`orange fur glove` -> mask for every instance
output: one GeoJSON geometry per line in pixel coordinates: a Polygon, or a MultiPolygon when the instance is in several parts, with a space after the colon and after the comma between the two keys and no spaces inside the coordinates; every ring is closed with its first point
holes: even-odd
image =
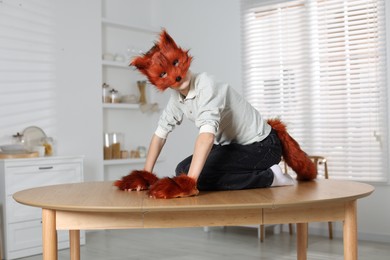
{"type": "Polygon", "coordinates": [[[157,176],[154,174],[150,172],[142,170],[133,170],[129,175],[125,176],[120,180],[115,181],[114,184],[116,186],[121,190],[136,190],[138,191],[143,190],[147,190],[150,186],[154,184],[159,180],[157,176]]]}
{"type": "Polygon", "coordinates": [[[171,178],[167,177],[161,179],[151,186],[149,192],[150,197],[167,199],[174,198],[194,196],[200,192],[197,188],[196,180],[190,177],[189,178],[186,174],[182,174],[179,176],[171,178]]]}

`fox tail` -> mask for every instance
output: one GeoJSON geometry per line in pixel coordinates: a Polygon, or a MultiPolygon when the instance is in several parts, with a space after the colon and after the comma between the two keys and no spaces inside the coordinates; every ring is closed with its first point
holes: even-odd
{"type": "Polygon", "coordinates": [[[283,153],[282,151],[283,158],[287,164],[289,166],[296,172],[298,180],[312,180],[316,178],[317,174],[317,170],[315,165],[305,152],[301,149],[299,143],[291,137],[287,131],[286,126],[281,120],[277,119],[270,119],[266,122],[276,131],[279,138],[281,142],[283,153]]]}

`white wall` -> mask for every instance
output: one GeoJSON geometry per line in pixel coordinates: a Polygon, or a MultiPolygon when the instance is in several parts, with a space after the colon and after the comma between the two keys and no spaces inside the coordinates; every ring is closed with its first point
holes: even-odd
{"type": "MultiPolygon", "coordinates": [[[[102,150],[103,144],[102,140],[103,126],[103,112],[101,106],[101,96],[102,74],[101,62],[102,42],[101,19],[102,15],[114,20],[140,26],[150,26],[150,1],[122,0],[99,1],[93,0],[78,1],[74,0],[63,1],[54,0],[57,34],[56,63],[57,107],[57,131],[58,155],[79,154],[85,156],[84,165],[85,181],[104,179],[103,156],[102,150]]],[[[124,122],[129,122],[129,126],[133,121],[123,117],[124,122]]],[[[124,169],[123,175],[127,174],[130,169],[124,169]]],[[[145,133],[152,133],[152,130],[145,129],[145,133]]],[[[149,136],[138,137],[146,140],[149,136]]],[[[122,44],[126,47],[127,42],[122,44]]],[[[137,166],[142,168],[142,164],[137,166]]]]}
{"type": "Polygon", "coordinates": [[[58,118],[57,133],[58,155],[85,155],[84,172],[86,180],[93,180],[98,176],[102,175],[102,168],[98,162],[102,160],[102,112],[100,104],[101,96],[101,61],[100,57],[101,47],[100,27],[101,7],[100,1],[90,0],[79,1],[75,0],[64,1],[60,0],[54,0],[57,33],[56,40],[57,44],[56,51],[56,58],[57,112],[58,118]]]}
{"type": "Polygon", "coordinates": [[[141,0],[143,1],[135,0],[102,0],[102,16],[114,20],[142,27],[145,26],[150,26],[151,20],[151,0],[141,0]]]}

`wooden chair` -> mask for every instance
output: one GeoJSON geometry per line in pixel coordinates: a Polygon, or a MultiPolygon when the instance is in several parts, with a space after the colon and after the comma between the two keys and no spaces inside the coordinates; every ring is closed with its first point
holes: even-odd
{"type": "MultiPolygon", "coordinates": [[[[325,157],[321,156],[309,156],[310,158],[314,163],[319,176],[323,175],[324,180],[329,178],[328,171],[327,161],[325,157]],[[319,168],[319,166],[323,166],[322,172],[318,172],[319,168]]],[[[265,229],[264,225],[260,225],[259,235],[260,237],[260,241],[262,242],[264,241],[265,233],[265,229]]],[[[332,222],[328,222],[328,225],[329,239],[333,239],[333,231],[332,222]]],[[[282,160],[283,168],[285,173],[288,173],[288,168],[289,168],[285,161],[282,160]]],[[[289,232],[291,236],[293,233],[293,226],[290,222],[289,227],[289,232]]]]}
{"type": "MultiPolygon", "coordinates": [[[[3,234],[1,225],[0,228],[0,259],[4,259],[3,256],[3,239],[2,234],[3,234]]],[[[1,223],[1,218],[0,220],[0,225],[1,223]]]]}

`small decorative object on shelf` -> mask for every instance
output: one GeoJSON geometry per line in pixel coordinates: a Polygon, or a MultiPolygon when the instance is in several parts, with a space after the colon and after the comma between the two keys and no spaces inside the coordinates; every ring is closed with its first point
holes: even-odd
{"type": "Polygon", "coordinates": [[[142,105],[142,104],[146,104],[147,103],[145,90],[146,88],[146,81],[137,81],[138,88],[140,93],[139,103],[142,105]]]}
{"type": "Polygon", "coordinates": [[[115,89],[111,89],[110,92],[111,103],[120,103],[121,101],[121,97],[119,91],[115,89]]]}
{"type": "Polygon", "coordinates": [[[123,63],[124,61],[125,63],[125,59],[124,55],[120,54],[116,54],[114,57],[114,61],[123,63]]]}
{"type": "Polygon", "coordinates": [[[145,158],[146,156],[146,147],[142,146],[138,146],[137,150],[138,150],[140,158],[145,158]]]}
{"type": "Polygon", "coordinates": [[[129,152],[125,150],[121,150],[121,159],[128,159],[129,157],[129,152]]]}
{"type": "Polygon", "coordinates": [[[110,90],[110,86],[108,84],[104,83],[103,82],[102,89],[102,99],[103,103],[111,103],[110,90]]]}
{"type": "Polygon", "coordinates": [[[111,53],[104,53],[102,58],[104,59],[102,60],[113,61],[114,59],[114,55],[111,53]]]}
{"type": "Polygon", "coordinates": [[[51,137],[45,137],[41,139],[42,143],[42,145],[44,148],[44,155],[47,156],[51,156],[55,155],[55,143],[53,138],[51,137]]]}
{"type": "Polygon", "coordinates": [[[140,154],[138,150],[131,150],[130,153],[130,158],[140,158],[140,154]]]}

